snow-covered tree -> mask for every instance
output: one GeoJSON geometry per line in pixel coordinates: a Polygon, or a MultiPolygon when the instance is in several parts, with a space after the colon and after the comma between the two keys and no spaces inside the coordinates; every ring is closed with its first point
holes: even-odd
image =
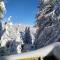
{"type": "Polygon", "coordinates": [[[27,44],[32,44],[32,39],[30,33],[30,28],[28,27],[26,27],[24,37],[24,43],[27,44]]]}
{"type": "Polygon", "coordinates": [[[1,41],[2,31],[2,19],[3,19],[6,8],[5,7],[4,0],[0,0],[0,39],[1,41]]]}
{"type": "Polygon", "coordinates": [[[37,14],[36,17],[36,23],[37,21],[36,25],[37,29],[34,45],[35,43],[36,48],[39,48],[47,45],[54,42],[60,41],[60,31],[59,33],[60,27],[60,0],[38,0],[40,1],[39,4],[38,10],[39,9],[37,14]]]}
{"type": "Polygon", "coordinates": [[[16,54],[17,52],[17,42],[15,40],[11,41],[13,40],[9,41],[6,43],[6,51],[7,55],[10,54],[8,55],[12,54],[16,54]]]}

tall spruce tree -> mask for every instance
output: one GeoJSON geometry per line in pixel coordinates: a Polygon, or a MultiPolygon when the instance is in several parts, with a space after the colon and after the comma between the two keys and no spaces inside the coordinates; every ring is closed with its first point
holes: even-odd
{"type": "Polygon", "coordinates": [[[35,41],[34,43],[36,48],[40,48],[47,45],[55,42],[59,42],[60,40],[60,30],[59,32],[60,28],[60,0],[39,0],[40,2],[39,3],[38,10],[39,8],[38,13],[36,16],[36,24],[37,30],[36,34],[35,41]]]}
{"type": "Polygon", "coordinates": [[[32,39],[30,33],[30,28],[28,27],[26,27],[25,31],[24,40],[24,44],[32,44],[32,39]]]}

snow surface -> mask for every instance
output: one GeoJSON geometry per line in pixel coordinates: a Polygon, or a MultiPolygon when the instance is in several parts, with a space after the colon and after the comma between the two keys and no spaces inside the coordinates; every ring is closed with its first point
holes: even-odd
{"type": "Polygon", "coordinates": [[[56,42],[56,43],[51,44],[47,46],[37,50],[33,51],[20,54],[12,55],[8,56],[4,56],[0,58],[0,60],[2,59],[3,60],[13,60],[26,58],[29,57],[27,58],[40,57],[42,58],[46,56],[51,52],[51,54],[54,54],[59,60],[60,58],[60,52],[59,54],[60,46],[60,42],[56,42]]]}

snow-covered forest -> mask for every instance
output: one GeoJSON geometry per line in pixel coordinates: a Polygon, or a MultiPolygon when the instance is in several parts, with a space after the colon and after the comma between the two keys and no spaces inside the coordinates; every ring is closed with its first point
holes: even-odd
{"type": "Polygon", "coordinates": [[[35,36],[35,27],[31,26],[27,26],[20,24],[16,24],[14,25],[11,21],[11,17],[9,17],[7,22],[4,22],[3,27],[2,25],[2,30],[3,34],[2,34],[0,42],[1,42],[0,45],[1,49],[0,50],[1,55],[7,55],[20,53],[30,51],[34,49],[33,46],[35,45],[33,45],[35,38],[34,34],[35,36]]]}
{"type": "Polygon", "coordinates": [[[12,16],[9,16],[6,21],[1,21],[4,20],[4,16],[6,13],[5,1],[4,0],[0,0],[0,56],[9,55],[20,53],[21,53],[33,50],[33,44],[35,39],[34,34],[35,36],[35,27],[21,24],[13,24],[13,22],[11,22],[12,18],[12,16]]]}
{"type": "Polygon", "coordinates": [[[60,0],[39,0],[38,11],[38,12],[36,16],[36,25],[37,29],[36,33],[35,42],[34,43],[36,48],[40,48],[48,45],[55,42],[60,42],[60,0]]]}
{"type": "Polygon", "coordinates": [[[11,16],[8,18],[6,19],[8,20],[3,23],[2,21],[4,18],[5,13],[6,9],[4,2],[4,0],[0,0],[0,56],[6,55],[10,55],[20,53],[27,52],[40,48],[48,45],[55,42],[60,42],[60,0],[38,0],[38,9],[37,7],[38,10],[36,16],[36,23],[34,25],[36,26],[31,26],[19,24],[14,24],[11,22],[12,18],[11,16]]]}

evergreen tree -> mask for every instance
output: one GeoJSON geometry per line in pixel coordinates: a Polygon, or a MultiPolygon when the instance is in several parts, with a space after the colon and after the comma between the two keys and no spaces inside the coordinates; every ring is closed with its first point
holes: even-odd
{"type": "Polygon", "coordinates": [[[2,31],[2,22],[4,15],[6,9],[5,8],[4,0],[0,0],[0,39],[1,41],[2,31]]]}
{"type": "Polygon", "coordinates": [[[1,41],[2,29],[2,22],[0,20],[0,39],[1,41]]]}
{"type": "Polygon", "coordinates": [[[24,39],[24,43],[27,44],[32,44],[32,39],[30,33],[30,28],[28,27],[26,27],[25,32],[24,39]]]}
{"type": "Polygon", "coordinates": [[[7,56],[9,53],[9,55],[18,53],[17,52],[17,43],[14,39],[13,41],[9,41],[6,43],[6,47],[5,47],[7,51],[6,54],[7,52],[7,56]]]}
{"type": "Polygon", "coordinates": [[[59,19],[60,15],[60,0],[38,0],[40,1],[39,4],[40,7],[38,7],[39,11],[38,9],[38,14],[36,16],[36,27],[38,28],[36,33],[35,42],[34,43],[36,48],[39,48],[47,45],[54,42],[60,41],[60,37],[59,39],[60,35],[60,31],[59,33],[60,25],[60,17],[59,19]]]}

